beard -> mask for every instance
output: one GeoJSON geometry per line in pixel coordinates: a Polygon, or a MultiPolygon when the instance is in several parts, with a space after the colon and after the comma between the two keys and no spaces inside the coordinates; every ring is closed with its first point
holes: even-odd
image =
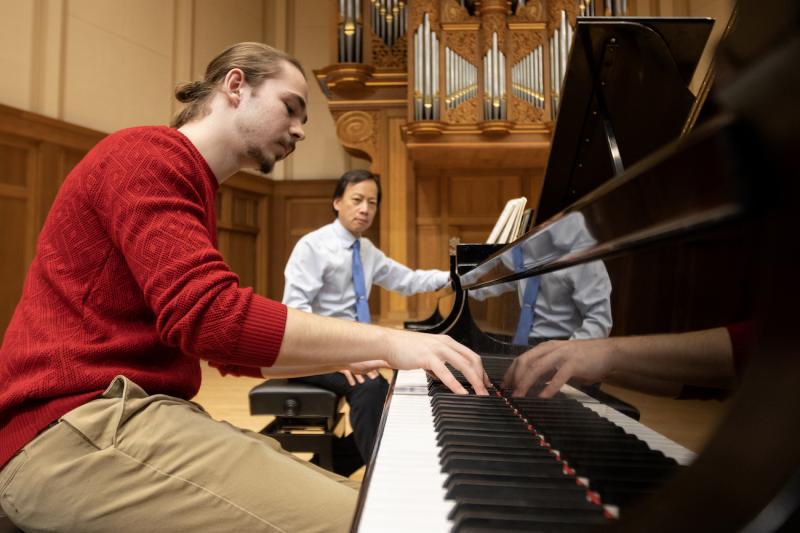
{"type": "Polygon", "coordinates": [[[262,150],[255,146],[250,146],[247,150],[247,155],[257,163],[259,171],[265,174],[269,174],[273,170],[275,163],[274,159],[269,158],[262,150]]]}

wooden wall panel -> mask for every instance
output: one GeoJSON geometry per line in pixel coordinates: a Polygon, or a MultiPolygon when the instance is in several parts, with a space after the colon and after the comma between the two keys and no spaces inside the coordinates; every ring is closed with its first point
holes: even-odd
{"type": "Polygon", "coordinates": [[[523,196],[521,176],[472,175],[468,176],[456,175],[449,177],[446,183],[448,203],[447,210],[449,217],[488,217],[496,219],[509,199],[523,196]]]}
{"type": "Polygon", "coordinates": [[[20,221],[26,219],[27,203],[26,198],[15,198],[6,194],[0,188],[0,225],[3,229],[2,246],[0,246],[0,333],[5,331],[15,308],[21,292],[25,274],[27,270],[27,262],[23,260],[26,254],[27,240],[24,226],[20,226],[20,221]]]}
{"type": "Polygon", "coordinates": [[[240,172],[224,182],[217,194],[217,209],[219,249],[231,269],[239,275],[241,287],[252,287],[257,294],[267,295],[269,291],[269,260],[267,251],[270,241],[268,219],[269,201],[273,188],[271,180],[251,174],[240,172]]]}
{"type": "Polygon", "coordinates": [[[71,125],[39,115],[0,105],[0,227],[4,228],[0,243],[0,322],[0,335],[4,332],[19,298],[27,269],[35,253],[35,243],[47,212],[54,198],[59,185],[77,161],[102,137],[102,133],[71,125]]]}
{"type": "Polygon", "coordinates": [[[8,135],[0,135],[0,183],[7,185],[22,187],[26,186],[28,182],[27,173],[29,166],[29,155],[35,148],[35,144],[14,136],[8,135]]]}
{"type": "MultiPolygon", "coordinates": [[[[424,225],[417,227],[416,237],[417,243],[416,254],[418,258],[417,268],[426,269],[447,269],[448,261],[448,244],[438,225],[424,225]]],[[[411,297],[408,303],[409,314],[414,317],[429,316],[432,312],[436,305],[437,297],[434,293],[426,293],[411,297]]]]}
{"type": "Polygon", "coordinates": [[[416,194],[417,219],[439,217],[441,214],[441,203],[440,180],[434,177],[426,178],[422,177],[417,181],[416,194]]]}

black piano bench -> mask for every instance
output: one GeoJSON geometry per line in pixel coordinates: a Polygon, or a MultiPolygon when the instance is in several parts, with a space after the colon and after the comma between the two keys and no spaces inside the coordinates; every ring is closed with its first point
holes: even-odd
{"type": "Polygon", "coordinates": [[[261,433],[276,439],[285,450],[292,452],[309,452],[317,454],[319,458],[319,466],[332,471],[332,446],[335,435],[333,431],[338,424],[342,415],[339,411],[339,397],[331,391],[309,384],[293,382],[283,379],[271,379],[253,388],[249,393],[250,415],[272,415],[277,417],[260,431],[261,433]]]}

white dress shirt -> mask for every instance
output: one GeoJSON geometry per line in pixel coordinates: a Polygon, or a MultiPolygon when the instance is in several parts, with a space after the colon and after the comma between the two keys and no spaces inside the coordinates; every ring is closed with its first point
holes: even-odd
{"type": "MultiPolygon", "coordinates": [[[[356,238],[336,219],[333,223],[324,226],[302,237],[295,246],[285,268],[285,287],[282,301],[286,306],[321,315],[356,320],[355,306],[356,298],[352,280],[352,246],[356,238]]],[[[449,282],[449,273],[441,270],[413,270],[389,258],[368,239],[362,236],[360,245],[366,292],[368,297],[373,284],[407,295],[440,289],[449,282]]]]}

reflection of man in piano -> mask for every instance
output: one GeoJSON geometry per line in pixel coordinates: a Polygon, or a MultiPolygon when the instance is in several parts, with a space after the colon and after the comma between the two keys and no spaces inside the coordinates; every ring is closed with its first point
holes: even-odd
{"type": "MultiPolygon", "coordinates": [[[[515,344],[528,344],[545,339],[584,339],[605,337],[609,335],[612,325],[611,305],[610,301],[611,283],[603,261],[592,261],[514,282],[470,291],[470,297],[482,299],[510,290],[517,290],[522,311],[514,340],[515,344]]],[[[542,263],[589,247],[596,242],[588,231],[581,213],[571,213],[535,236],[526,239],[506,253],[502,259],[507,268],[516,272],[522,272],[542,263]]]]}
{"type": "Polygon", "coordinates": [[[261,43],[241,43],[228,49],[210,63],[204,79],[179,88],[176,95],[190,106],[177,117],[175,127],[140,127],[113,133],[94,147],[66,178],[40,233],[37,250],[0,351],[0,504],[3,510],[22,530],[144,531],[276,531],[346,530],[357,498],[357,484],[308,464],[281,449],[275,440],[213,420],[190,400],[199,390],[202,358],[223,370],[253,375],[320,373],[352,365],[369,368],[371,358],[396,368],[426,368],[444,377],[456,391],[466,392],[446,369],[444,361],[465,372],[477,391],[485,394],[480,357],[448,338],[339,321],[293,310],[242,287],[216,248],[214,197],[219,184],[243,167],[269,170],[304,138],[308,88],[302,68],[294,59],[261,43]]]}
{"type": "Polygon", "coordinates": [[[538,394],[542,397],[553,397],[569,379],[590,383],[603,381],[653,394],[667,395],[675,397],[694,397],[699,393],[712,396],[719,391],[731,389],[749,351],[751,343],[751,322],[743,322],[719,328],[683,333],[569,341],[552,341],[540,344],[515,359],[503,378],[506,385],[514,389],[514,396],[523,396],[541,379],[549,377],[549,383],[538,394]]]}
{"type": "MultiPolygon", "coordinates": [[[[313,313],[353,321],[370,322],[368,298],[373,283],[406,295],[439,289],[448,283],[449,273],[438,270],[412,270],[389,258],[362,235],[371,226],[381,200],[381,187],[377,176],[366,170],[352,170],[341,176],[333,193],[333,207],[336,218],[333,222],[306,235],[298,241],[285,268],[285,285],[283,303],[290,307],[313,313]]],[[[350,407],[350,419],[354,433],[334,445],[334,471],[345,476],[368,461],[373,447],[388,386],[387,381],[376,371],[354,376],[348,369],[335,373],[304,377],[295,380],[320,386],[346,398],[350,407]]]]}

